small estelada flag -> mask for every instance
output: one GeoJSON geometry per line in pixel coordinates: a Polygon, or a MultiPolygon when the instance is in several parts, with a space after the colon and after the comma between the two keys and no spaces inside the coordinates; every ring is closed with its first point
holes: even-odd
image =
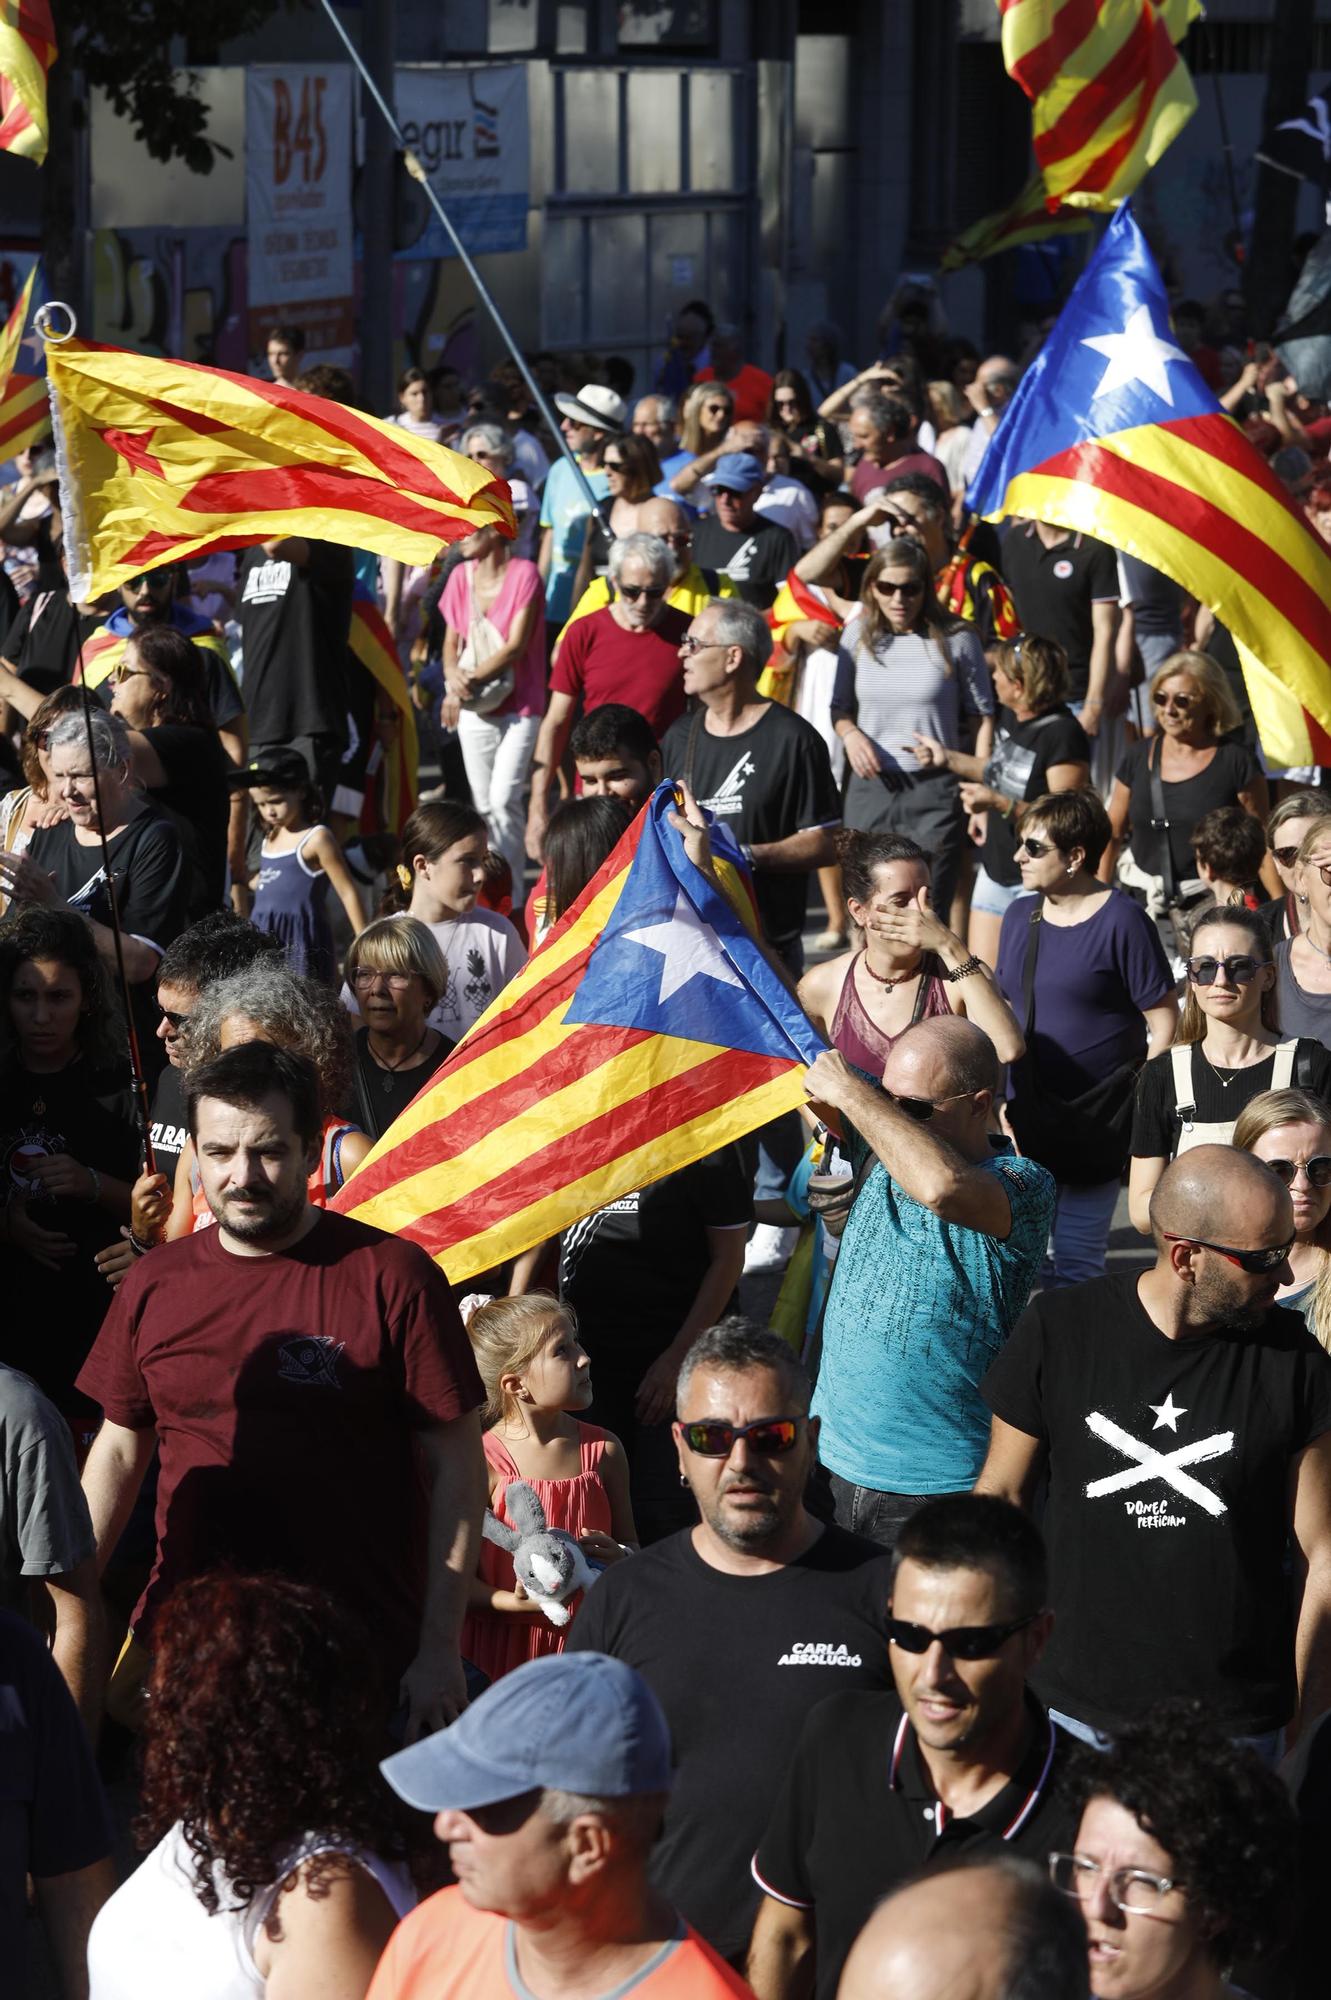
{"type": "Polygon", "coordinates": [[[47,74],[57,54],[49,0],[0,0],[0,148],[41,164],[45,159],[48,145],[47,74]]]}
{"type": "Polygon", "coordinates": [[[32,297],[38,267],[35,261],[0,333],[0,398],[8,393],[8,387],[19,353],[25,327],[30,313],[32,297]]]}
{"type": "Polygon", "coordinates": [[[429,564],[443,544],[494,524],[509,539],[516,533],[508,485],[468,458],[341,404],[284,386],[196,364],[139,354],[72,339],[46,342],[47,372],[56,439],[71,595],[77,600],[96,598],[154,567],[285,536],[302,536],[369,550],[412,564],[429,564]]]}

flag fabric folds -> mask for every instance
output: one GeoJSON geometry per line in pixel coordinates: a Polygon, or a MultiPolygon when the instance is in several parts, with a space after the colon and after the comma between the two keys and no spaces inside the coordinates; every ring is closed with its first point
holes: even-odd
{"type": "Polygon", "coordinates": [[[607,1203],[669,1174],[803,1102],[803,1071],[825,1045],[756,946],[736,906],[689,858],[669,818],[675,792],[662,784],[580,897],[335,1198],[335,1208],[423,1245],[457,1284],[525,1250],[607,1203]]]}
{"type": "Polygon", "coordinates": [[[1032,143],[1048,209],[1065,205],[1107,211],[1132,192],[1196,110],[1196,92],[1176,46],[1201,10],[1199,0],[999,0],[1003,57],[1008,72],[1032,102],[1032,143]]]}
{"type": "Polygon", "coordinates": [[[47,74],[57,53],[49,0],[0,0],[0,149],[43,163],[48,145],[47,74]]]}
{"type": "Polygon", "coordinates": [[[35,261],[0,334],[0,394],[5,394],[17,360],[24,331],[31,309],[32,295],[38,267],[35,261]]]}
{"type": "Polygon", "coordinates": [[[51,430],[50,408],[45,377],[13,373],[0,399],[0,461],[11,458],[49,435],[51,430]]]}
{"type": "Polygon", "coordinates": [[[989,214],[960,233],[944,251],[939,267],[945,272],[1022,245],[1044,240],[1056,234],[1087,230],[1093,225],[1089,214],[1056,202],[1052,209],[1047,201],[1044,179],[1038,169],[1015,200],[1005,208],[989,214]]]}
{"type": "Polygon", "coordinates": [[[1262,141],[1254,157],[1297,179],[1306,179],[1317,185],[1325,196],[1331,175],[1331,88],[1311,96],[1301,116],[1278,123],[1262,141]]]}
{"type": "Polygon", "coordinates": [[[372,749],[360,825],[364,833],[386,830],[400,834],[417,801],[419,746],[416,716],[394,638],[370,590],[358,580],[353,599],[349,643],[351,652],[368,671],[396,709],[397,730],[392,744],[372,749]],[[381,789],[377,803],[373,795],[375,785],[381,789]]]}
{"type": "Polygon", "coordinates": [[[1185,353],[1171,339],[1166,288],[1126,204],[1115,217],[1044,346],[1001,418],[966,501],[985,517],[1025,516],[1094,535],[1158,568],[1209,607],[1234,636],[1263,747],[1272,765],[1301,766],[1331,761],[1331,559],[1259,452],[1221,407],[1185,353]]]}
{"type": "Polygon", "coordinates": [[[429,564],[443,544],[492,523],[510,538],[516,527],[507,486],[474,462],[440,445],[326,399],[233,373],[70,339],[46,345],[72,595],[96,597],[154,566],[290,535],[345,544],[414,563],[429,564]]]}

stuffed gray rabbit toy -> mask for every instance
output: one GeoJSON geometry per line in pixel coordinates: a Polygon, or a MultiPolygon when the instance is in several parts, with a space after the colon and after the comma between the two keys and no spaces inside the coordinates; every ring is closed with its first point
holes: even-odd
{"type": "Polygon", "coordinates": [[[509,1522],[501,1522],[487,1507],[483,1527],[483,1538],[512,1554],[517,1580],[550,1621],[558,1626],[567,1625],[571,1616],[567,1600],[594,1583],[596,1573],[590,1568],[576,1539],[565,1531],[549,1528],[540,1499],[526,1480],[509,1482],[504,1493],[509,1522]]]}

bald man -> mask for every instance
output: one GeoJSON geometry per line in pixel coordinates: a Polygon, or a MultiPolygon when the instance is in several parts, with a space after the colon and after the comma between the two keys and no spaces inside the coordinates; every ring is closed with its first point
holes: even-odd
{"type": "MultiPolygon", "coordinates": [[[[1044,1252],[1053,1211],[1054,1183],[1045,1168],[990,1140],[989,1123],[1000,1070],[992,1042],[973,1022],[951,1015],[920,1021],[892,1043],[880,1087],[833,1050],[820,1055],[806,1075],[806,1090],[848,1142],[859,1184],[844,1231],[824,1315],[822,1355],[814,1408],[821,1420],[820,1459],[829,1473],[838,1523],[892,1548],[899,1528],[926,1498],[968,1490],[983,1462],[989,1417],[978,1387],[1030,1295],[1044,1252]]],[[[974,957],[945,974],[968,994],[989,975],[974,957]]]]}
{"type": "Polygon", "coordinates": [[[1028,1310],[982,1384],[993,1418],[989,1452],[976,1488],[1029,1507],[1044,1476],[1055,1629],[1034,1683],[1055,1717],[1087,1741],[1107,1741],[1120,1726],[1170,1694],[1199,1698],[1223,1729],[1274,1759],[1282,1737],[1331,1706],[1331,1363],[1298,1314],[1275,1304],[1279,1288],[1292,1284],[1293,1209],[1286,1185],[1261,1160],[1225,1147],[1200,1145],[1165,1169],[1151,1200],[1154,1266],[1041,1295],[1028,1310]],[[1285,1558],[1293,1540],[1293,1587],[1285,1558]]]}
{"type": "MultiPolygon", "coordinates": [[[[736,586],[726,574],[699,567],[692,559],[693,519],[687,507],[665,498],[653,498],[638,505],[638,530],[658,536],[670,550],[675,562],[675,574],[667,593],[667,603],[692,618],[711,598],[737,596],[736,586]]],[[[587,585],[565,625],[554,650],[555,659],[572,624],[609,604],[614,589],[607,576],[596,576],[587,585]]]]}
{"type": "Polygon", "coordinates": [[[1007,1858],[957,1868],[904,1887],[887,1898],[867,1923],[847,1961],[836,2000],[999,2000],[1019,1989],[1023,2000],[1083,2000],[1090,1990],[1085,1927],[1075,1903],[1059,1895],[1042,1869],[1027,1861],[1007,1858]]]}

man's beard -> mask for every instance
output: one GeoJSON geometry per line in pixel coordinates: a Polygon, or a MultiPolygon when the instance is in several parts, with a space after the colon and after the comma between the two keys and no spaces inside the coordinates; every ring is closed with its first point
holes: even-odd
{"type": "Polygon", "coordinates": [[[1256,1330],[1263,1322],[1273,1303],[1273,1298],[1264,1298],[1253,1301],[1237,1295],[1236,1290],[1222,1277],[1197,1287],[1197,1302],[1205,1312],[1207,1326],[1214,1330],[1244,1333],[1256,1330]]]}
{"type": "Polygon", "coordinates": [[[299,1219],[308,1199],[304,1186],[287,1195],[279,1195],[267,1186],[255,1189],[229,1190],[219,1204],[209,1200],[216,1221],[238,1241],[250,1244],[259,1244],[286,1234],[299,1219]],[[257,1214],[238,1216],[231,1212],[231,1204],[242,1196],[262,1203],[257,1214]]]}

